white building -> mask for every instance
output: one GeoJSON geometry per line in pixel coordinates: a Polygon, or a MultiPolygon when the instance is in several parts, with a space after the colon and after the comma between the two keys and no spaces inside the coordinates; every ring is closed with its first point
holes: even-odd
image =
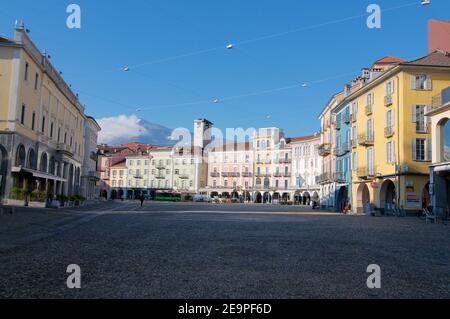
{"type": "Polygon", "coordinates": [[[82,168],[81,187],[81,194],[88,200],[92,200],[100,197],[99,190],[97,184],[100,178],[100,174],[98,168],[98,160],[97,151],[98,137],[98,133],[101,129],[100,127],[94,118],[88,116],[84,124],[85,137],[84,137],[85,146],[84,159],[82,168]]]}
{"type": "Polygon", "coordinates": [[[292,150],[292,184],[295,185],[296,191],[296,200],[301,202],[303,204],[309,204],[313,200],[319,204],[321,189],[318,183],[322,167],[322,157],[319,156],[319,147],[321,143],[320,133],[315,135],[290,139],[292,140],[290,142],[292,150]]]}

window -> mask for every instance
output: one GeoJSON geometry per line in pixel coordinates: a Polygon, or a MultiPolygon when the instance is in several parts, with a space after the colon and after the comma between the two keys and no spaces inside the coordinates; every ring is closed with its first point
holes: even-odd
{"type": "Polygon", "coordinates": [[[432,88],[432,81],[431,76],[424,74],[419,74],[415,75],[412,75],[412,83],[411,85],[413,90],[431,90],[432,88]]]}
{"type": "Polygon", "coordinates": [[[54,124],[52,121],[50,128],[50,138],[53,138],[53,134],[54,124]]]}
{"type": "Polygon", "coordinates": [[[27,61],[25,64],[25,69],[24,80],[26,81],[28,80],[29,64],[27,61]]]}
{"type": "Polygon", "coordinates": [[[32,114],[32,126],[31,127],[33,131],[35,128],[35,116],[36,118],[35,113],[34,111],[32,114]]]}
{"type": "Polygon", "coordinates": [[[352,155],[352,170],[355,171],[358,169],[358,157],[356,152],[355,151],[352,155]]]}
{"type": "Polygon", "coordinates": [[[34,89],[37,90],[38,88],[39,79],[39,75],[37,72],[35,75],[34,89]]]}
{"type": "Polygon", "coordinates": [[[373,176],[375,175],[374,162],[374,150],[372,147],[367,149],[367,175],[369,176],[373,176]]]}
{"type": "Polygon", "coordinates": [[[366,137],[368,140],[372,140],[374,135],[373,126],[373,121],[372,119],[368,119],[366,123],[366,137]]]}
{"type": "Polygon", "coordinates": [[[412,154],[413,160],[418,161],[430,161],[432,157],[431,152],[432,151],[431,144],[431,139],[428,139],[421,138],[417,139],[413,140],[412,150],[412,154]]]}
{"type": "Polygon", "coordinates": [[[288,189],[288,180],[285,180],[284,184],[284,188],[287,189],[288,189]]]}
{"type": "Polygon", "coordinates": [[[133,164],[133,160],[130,160],[129,163],[130,167],[131,166],[135,165],[133,164]]]}
{"type": "Polygon", "coordinates": [[[46,119],[45,116],[43,116],[42,121],[42,128],[41,129],[42,133],[46,134],[45,133],[45,123],[46,119]]]}
{"type": "Polygon", "coordinates": [[[412,108],[412,119],[413,123],[416,123],[416,132],[419,133],[427,133],[428,129],[428,125],[426,125],[430,122],[431,118],[425,116],[425,115],[429,110],[429,106],[423,105],[413,105],[412,108]]]}
{"type": "Polygon", "coordinates": [[[386,144],[386,163],[390,164],[394,164],[395,162],[395,146],[394,148],[395,142],[391,141],[386,144]]]}
{"type": "Polygon", "coordinates": [[[366,106],[367,106],[371,107],[373,104],[373,93],[369,93],[366,97],[366,106]]]}
{"type": "Polygon", "coordinates": [[[25,104],[22,105],[21,120],[21,124],[24,125],[25,121],[25,116],[26,108],[25,104]]]}
{"type": "Polygon", "coordinates": [[[391,81],[388,81],[385,85],[385,96],[389,97],[393,95],[394,91],[394,87],[392,79],[391,81]]]}

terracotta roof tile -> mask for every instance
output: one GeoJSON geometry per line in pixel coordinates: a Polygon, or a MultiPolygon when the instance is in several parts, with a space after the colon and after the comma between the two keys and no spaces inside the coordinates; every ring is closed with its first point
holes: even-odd
{"type": "Polygon", "coordinates": [[[437,50],[425,56],[415,60],[407,62],[401,63],[401,65],[426,66],[449,67],[450,67],[450,55],[448,52],[444,52],[439,50],[437,50]]]}

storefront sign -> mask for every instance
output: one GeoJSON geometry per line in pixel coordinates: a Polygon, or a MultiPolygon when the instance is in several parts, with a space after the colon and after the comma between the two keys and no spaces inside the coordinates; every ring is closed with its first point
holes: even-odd
{"type": "Polygon", "coordinates": [[[422,199],[420,194],[414,193],[407,193],[406,196],[406,207],[409,208],[421,209],[422,206],[421,201],[422,199]]]}

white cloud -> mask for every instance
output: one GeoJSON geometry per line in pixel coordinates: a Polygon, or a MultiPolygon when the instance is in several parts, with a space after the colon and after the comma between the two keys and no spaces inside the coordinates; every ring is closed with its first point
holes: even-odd
{"type": "Polygon", "coordinates": [[[150,132],[142,125],[142,120],[135,115],[118,115],[120,116],[97,119],[97,121],[102,129],[99,133],[99,142],[109,144],[130,142],[136,139],[146,135],[150,132]]]}

